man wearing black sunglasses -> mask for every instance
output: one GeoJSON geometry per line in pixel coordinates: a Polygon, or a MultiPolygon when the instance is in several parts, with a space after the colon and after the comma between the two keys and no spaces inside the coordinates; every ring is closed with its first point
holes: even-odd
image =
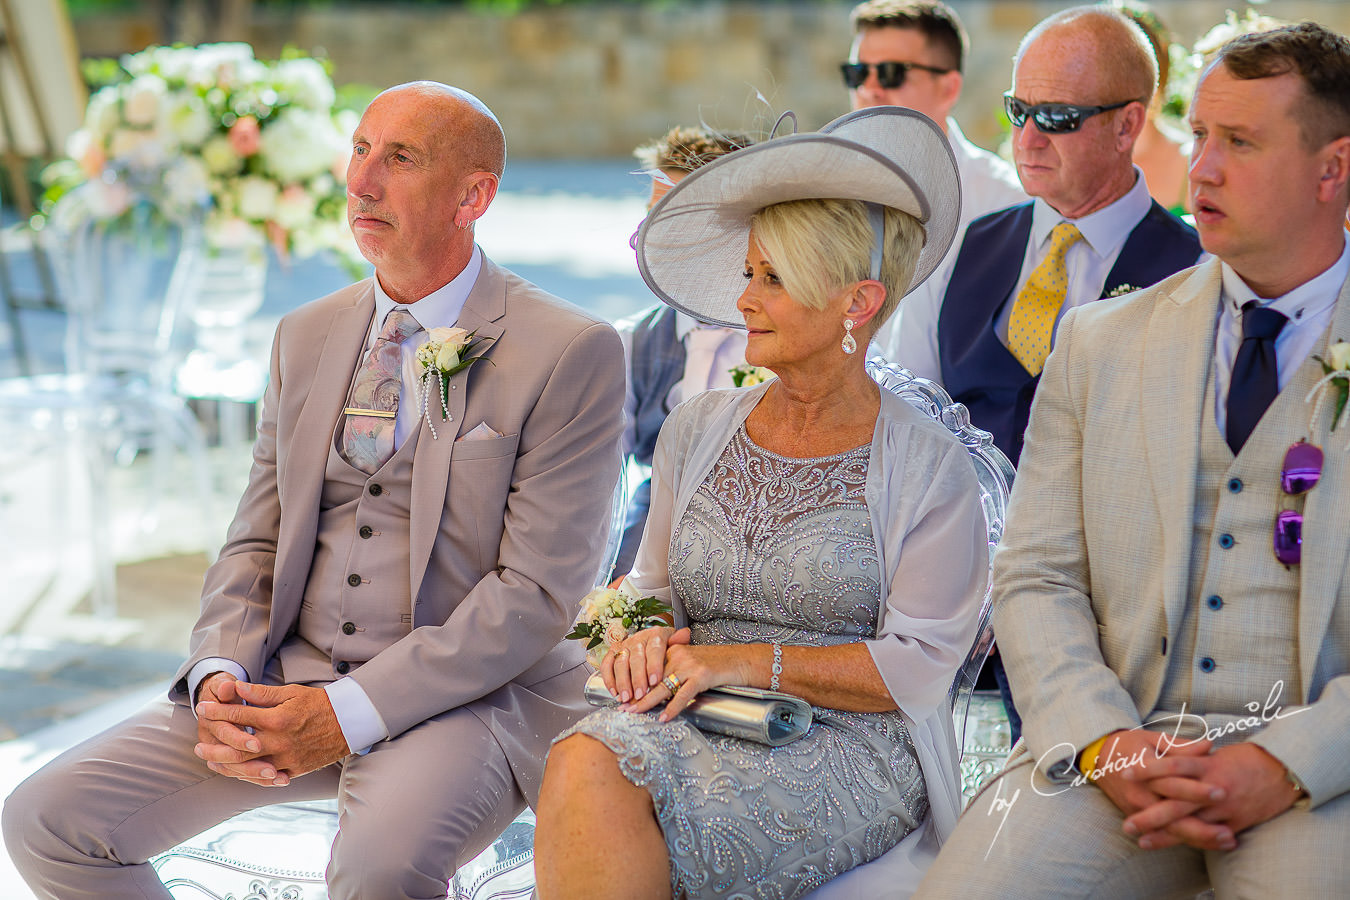
{"type": "Polygon", "coordinates": [[[1036,385],[1060,315],[1068,309],[1126,289],[1147,286],[1195,262],[1201,252],[1195,232],[1150,199],[1146,182],[1130,158],[1157,78],[1157,65],[1144,33],[1117,12],[1103,7],[1081,7],[1060,12],[1037,25],[1024,39],[1015,61],[1013,87],[1003,99],[1011,125],[1013,155],[1022,188],[1036,200],[978,219],[969,226],[943,297],[907,298],[894,358],[917,373],[943,384],[1015,463],[1018,459],[1036,385]]]}
{"type": "Polygon", "coordinates": [[[1190,200],[1209,260],[1131,296],[1069,311],[1044,371],[993,577],[994,625],[1026,723],[1025,738],[998,779],[967,809],[916,898],[1191,898],[1210,887],[1219,898],[1344,898],[1350,879],[1350,581],[1350,428],[1340,407],[1346,383],[1326,375],[1350,370],[1350,250],[1344,225],[1350,198],[1350,39],[1311,22],[1235,38],[1202,71],[1191,110],[1190,200]]]}
{"type": "MultiPolygon", "coordinates": [[[[935,380],[969,408],[974,423],[993,434],[995,444],[1017,464],[1034,394],[1059,317],[1068,309],[1115,293],[1149,285],[1196,262],[1201,250],[1194,231],[1151,200],[1143,174],[1130,159],[1158,73],[1152,49],[1142,31],[1117,11],[1098,6],[1065,10],[1036,25],[1023,40],[1015,62],[1013,88],[1004,98],[1012,129],[1013,153],[1022,186],[1036,200],[979,218],[969,225],[943,295],[915,294],[906,300],[893,358],[917,374],[935,380]]],[[[993,655],[989,664],[1003,695],[1014,742],[1020,733],[1020,721],[1003,675],[1001,657],[993,655]]]]}
{"type": "MultiPolygon", "coordinates": [[[[969,43],[966,31],[953,9],[938,0],[868,0],[852,9],[854,38],[848,62],[840,65],[853,110],[889,104],[913,109],[931,118],[946,133],[954,155],[962,185],[960,231],[977,217],[1026,199],[1012,167],[1004,160],[967,140],[951,113],[960,96],[963,82],[962,67],[969,43]]],[[[903,311],[922,297],[932,306],[941,303],[961,239],[959,233],[951,251],[929,278],[911,294],[873,340],[882,353],[895,360],[895,343],[903,311]]]]}

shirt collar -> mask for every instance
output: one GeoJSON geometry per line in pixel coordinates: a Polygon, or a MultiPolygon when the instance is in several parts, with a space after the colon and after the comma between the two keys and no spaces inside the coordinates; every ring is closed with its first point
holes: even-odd
{"type": "MultiPolygon", "coordinates": [[[[456,322],[478,277],[482,267],[482,256],[480,248],[475,244],[470,260],[460,274],[446,284],[411,304],[402,304],[403,308],[410,313],[423,329],[429,331],[432,327],[451,326],[456,322]]],[[[380,284],[379,279],[374,278],[376,308],[373,328],[377,333],[389,311],[398,304],[387,295],[380,284]]]]}
{"type": "Polygon", "coordinates": [[[1149,211],[1152,202],[1143,172],[1135,165],[1135,182],[1130,190],[1112,203],[1079,219],[1067,219],[1041,198],[1035,198],[1033,206],[1032,238],[1036,247],[1043,246],[1055,226],[1066,221],[1075,225],[1093,252],[1101,258],[1109,257],[1118,252],[1132,231],[1149,211]]]}
{"type": "Polygon", "coordinates": [[[1283,314],[1292,322],[1316,315],[1336,303],[1342,286],[1350,272],[1350,241],[1343,246],[1341,255],[1328,269],[1278,298],[1267,300],[1260,299],[1255,293],[1227,262],[1221,262],[1223,296],[1229,312],[1240,320],[1240,309],[1248,302],[1255,301],[1261,306],[1273,309],[1283,314]]]}

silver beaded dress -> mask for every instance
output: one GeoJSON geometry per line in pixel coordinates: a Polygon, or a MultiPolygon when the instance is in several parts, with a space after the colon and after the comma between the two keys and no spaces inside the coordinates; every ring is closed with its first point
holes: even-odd
{"type": "MultiPolygon", "coordinates": [[[[558,739],[579,731],[603,742],[615,754],[626,778],[649,791],[672,858],[672,891],[676,897],[792,898],[802,896],[840,873],[882,855],[925,819],[929,809],[924,777],[900,713],[858,713],[817,707],[807,736],[778,748],[699,731],[681,719],[662,725],[655,715],[597,710],[558,739]]],[[[864,497],[870,445],[822,459],[790,459],[755,446],[741,426],[703,481],[671,533],[669,571],[672,592],[687,614],[694,643],[765,643],[833,645],[874,637],[881,600],[881,577],[877,549],[864,497]]]]}

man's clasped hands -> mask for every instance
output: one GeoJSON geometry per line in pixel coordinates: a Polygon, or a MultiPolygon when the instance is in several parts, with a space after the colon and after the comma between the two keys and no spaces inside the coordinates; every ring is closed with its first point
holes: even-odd
{"type": "Polygon", "coordinates": [[[291,780],[337,761],[350,752],[325,690],[295,684],[275,686],[243,682],[224,672],[215,672],[201,682],[195,709],[198,717],[198,742],[194,751],[212,771],[265,787],[286,786],[291,780]]]}
{"type": "Polygon", "coordinates": [[[1237,846],[1236,835],[1287,810],[1302,796],[1300,790],[1288,780],[1284,766],[1263,748],[1247,741],[1215,749],[1209,739],[1177,740],[1173,735],[1149,730],[1121,730],[1108,735],[1095,763],[1095,783],[1126,817],[1122,828],[1145,849],[1161,849],[1182,844],[1205,850],[1231,850],[1237,846]]]}

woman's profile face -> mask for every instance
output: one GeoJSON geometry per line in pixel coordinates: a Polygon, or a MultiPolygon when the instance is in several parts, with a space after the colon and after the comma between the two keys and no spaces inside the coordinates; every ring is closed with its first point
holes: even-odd
{"type": "Polygon", "coordinates": [[[844,333],[842,291],[828,303],[824,310],[817,310],[793,299],[780,280],[775,267],[758,243],[753,230],[749,238],[745,267],[746,287],[737,304],[747,326],[746,362],[772,369],[802,365],[825,353],[841,354],[839,345],[844,333]]]}

